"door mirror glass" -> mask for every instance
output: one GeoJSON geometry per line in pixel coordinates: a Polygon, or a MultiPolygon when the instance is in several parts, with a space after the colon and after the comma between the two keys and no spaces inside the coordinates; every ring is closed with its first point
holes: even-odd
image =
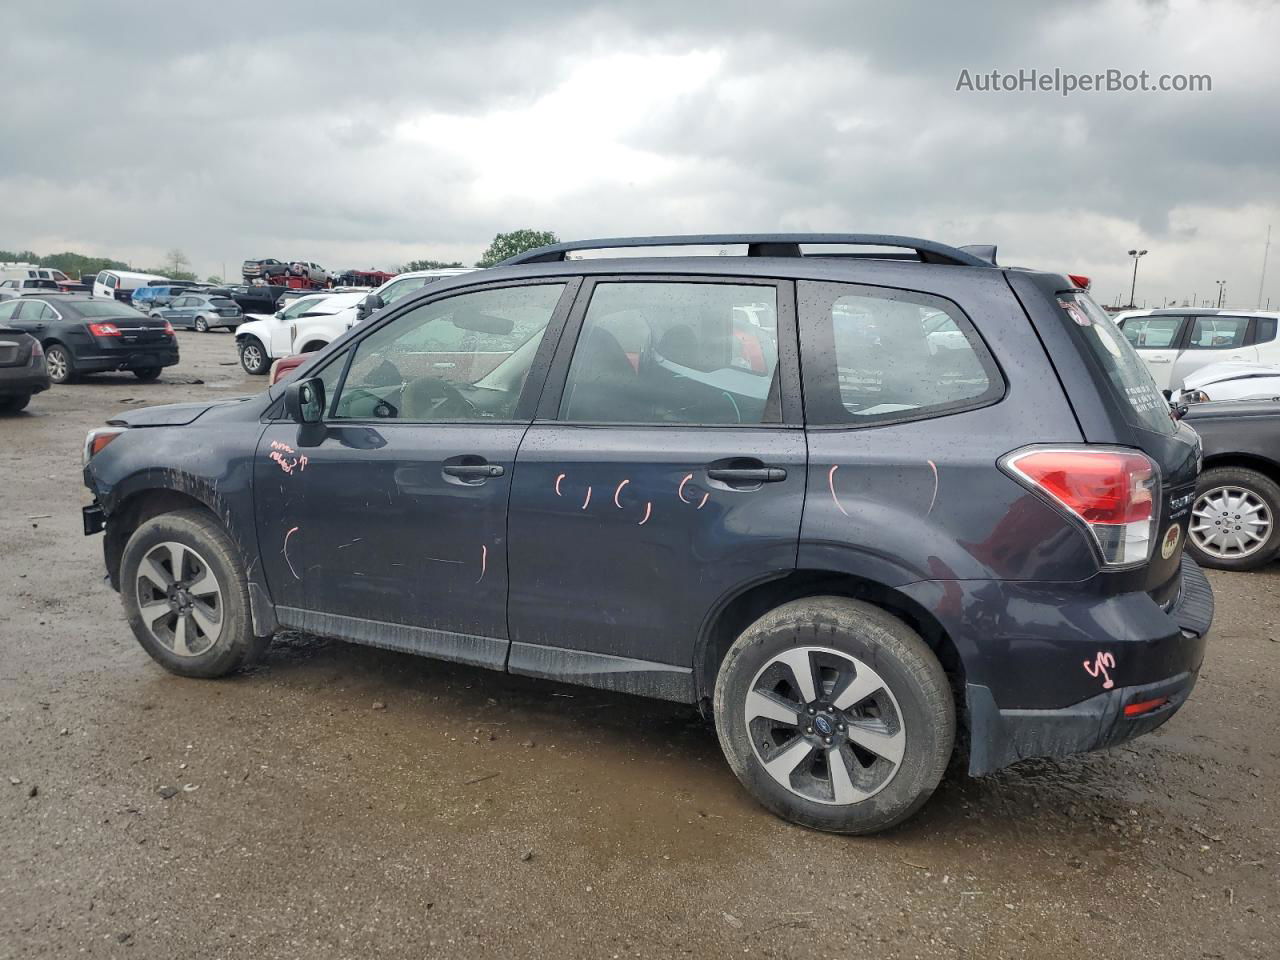
{"type": "Polygon", "coordinates": [[[285,391],[285,407],[290,418],[300,424],[321,422],[325,408],[325,389],[323,381],[316,376],[302,381],[290,384],[285,391]]]}

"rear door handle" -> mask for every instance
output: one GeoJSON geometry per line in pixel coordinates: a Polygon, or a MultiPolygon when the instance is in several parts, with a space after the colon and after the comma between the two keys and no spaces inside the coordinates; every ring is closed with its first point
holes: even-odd
{"type": "Polygon", "coordinates": [[[737,484],[759,484],[785,481],[787,477],[787,472],[784,468],[772,467],[744,467],[740,468],[709,468],[706,473],[710,479],[732,485],[737,484]]]}
{"type": "Polygon", "coordinates": [[[480,482],[486,479],[503,476],[505,472],[503,466],[485,462],[478,463],[472,462],[460,463],[447,461],[442,467],[442,472],[448,476],[470,482],[480,482]]]}
{"type": "Polygon", "coordinates": [[[1167,363],[1171,362],[1170,358],[1166,357],[1153,356],[1148,358],[1148,361],[1152,363],[1167,363]]]}

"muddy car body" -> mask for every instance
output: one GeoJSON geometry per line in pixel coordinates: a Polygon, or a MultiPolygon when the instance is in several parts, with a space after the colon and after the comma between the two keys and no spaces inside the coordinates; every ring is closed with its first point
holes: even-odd
{"type": "Polygon", "coordinates": [[[1199,670],[1213,607],[1207,579],[1182,551],[1200,454],[1197,435],[1174,420],[1139,360],[1111,321],[1064,276],[996,267],[993,255],[900,237],[771,235],[598,241],[540,249],[486,272],[439,281],[379,312],[311,358],[288,382],[243,400],[131,410],[86,440],[86,533],[105,529],[105,564],[142,646],[165,667],[188,676],[222,675],[257,656],[277,628],[287,627],[524,674],[709,706],[732,769],[761,804],[796,823],[845,833],[878,831],[911,815],[930,796],[958,742],[974,775],[1032,756],[1060,756],[1116,743],[1161,725],[1188,697],[1199,670]],[[741,243],[747,256],[565,259],[575,249],[741,243]],[[847,244],[853,256],[809,255],[807,244],[847,244]]]}

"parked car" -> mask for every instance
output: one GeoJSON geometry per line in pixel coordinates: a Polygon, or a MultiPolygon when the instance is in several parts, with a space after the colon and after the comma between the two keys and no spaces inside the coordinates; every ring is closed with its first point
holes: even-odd
{"type": "Polygon", "coordinates": [[[263,259],[257,259],[245,260],[242,265],[242,276],[246,282],[262,277],[264,268],[278,265],[282,262],[274,258],[265,258],[263,259]]]}
{"type": "Polygon", "coordinates": [[[116,370],[131,370],[140,381],[156,380],[163,368],[179,362],[178,348],[172,327],[167,321],[149,318],[121,302],[76,295],[51,294],[25,297],[0,304],[0,322],[29,333],[41,342],[50,379],[57,384],[69,383],[84,374],[116,370]]]}
{"type": "Polygon", "coordinates": [[[1147,366],[1159,389],[1171,389],[1204,366],[1223,361],[1244,361],[1280,364],[1280,343],[1277,339],[1277,313],[1247,312],[1189,308],[1171,308],[1151,311],[1129,312],[1117,316],[1116,321],[1147,366]]]}
{"type": "Polygon", "coordinates": [[[257,284],[245,284],[247,285],[214,286],[205,291],[208,295],[228,297],[233,300],[245,315],[258,314],[272,314],[278,307],[278,301],[288,288],[279,285],[257,284]]]}
{"type": "Polygon", "coordinates": [[[174,298],[168,306],[153,308],[150,314],[153,318],[168,320],[173,326],[192,329],[202,334],[219,327],[235,330],[243,321],[243,312],[234,300],[226,297],[188,292],[174,298]]]}
{"type": "Polygon", "coordinates": [[[1204,469],[1197,486],[1187,544],[1190,553],[1203,565],[1228,570],[1253,570],[1274,561],[1280,552],[1280,400],[1264,399],[1201,402],[1188,407],[1184,419],[1200,435],[1203,445],[1204,469]]]}
{"type": "Polygon", "coordinates": [[[242,366],[250,374],[258,375],[268,373],[272,360],[298,353],[314,352],[340,336],[354,323],[355,307],[368,294],[360,292],[337,294],[317,292],[295,299],[271,316],[252,315],[236,332],[237,347],[242,366]]]}
{"type": "Polygon", "coordinates": [[[196,288],[195,284],[179,281],[175,282],[154,282],[150,284],[138,287],[132,291],[130,302],[132,306],[144,313],[148,313],[154,308],[167,306],[177,297],[196,288]]]}
{"type": "Polygon", "coordinates": [[[0,300],[6,300],[31,294],[58,290],[58,283],[52,279],[34,278],[25,278],[23,279],[8,279],[0,282],[0,300]]]}
{"type": "Polygon", "coordinates": [[[1171,401],[1174,405],[1223,400],[1268,399],[1280,397],[1280,366],[1244,361],[1225,361],[1204,366],[1186,378],[1179,387],[1171,392],[1171,401]]]}
{"type": "Polygon", "coordinates": [[[440,268],[436,269],[409,272],[399,275],[380,286],[368,297],[362,300],[356,309],[355,322],[360,323],[369,317],[372,313],[425,286],[443,279],[459,276],[472,272],[475,268],[440,268]]]}
{"type": "Polygon", "coordinates": [[[223,676],[260,656],[276,628],[291,628],[523,674],[708,705],[730,767],[760,804],[800,825],[853,834],[881,830],[914,814],[938,784],[962,729],[969,771],[979,775],[1031,756],[1058,756],[1119,743],[1165,723],[1194,687],[1213,613],[1205,574],[1182,550],[1199,463],[1199,437],[1176,421],[1130,345],[1087,293],[1059,274],[996,267],[994,258],[924,240],[878,236],[770,235],[593,241],[539,248],[487,271],[434,282],[337,338],[284,383],[248,400],[124,410],[86,439],[86,533],[105,528],[105,564],[139,643],[159,664],[183,677],[223,676]],[[585,249],[749,244],[750,256],[565,259],[585,249]],[[764,371],[734,364],[734,314],[745,305],[776,346],[764,371]],[[817,243],[905,250],[915,261],[802,255],[817,243]],[[932,351],[924,321],[944,311],[969,347],[932,351]],[[872,345],[833,322],[848,307],[873,317],[879,338],[872,345]]]}
{"type": "Polygon", "coordinates": [[[0,280],[17,279],[35,279],[50,280],[56,283],[70,279],[64,272],[55,268],[41,267],[35,264],[23,262],[5,262],[0,264],[0,280]]]}
{"type": "Polygon", "coordinates": [[[133,293],[137,288],[150,285],[154,283],[173,284],[168,278],[156,275],[115,270],[101,271],[94,280],[93,296],[123,301],[130,304],[133,293]]]}
{"type": "MultiPolygon", "coordinates": [[[[32,396],[49,388],[50,381],[45,362],[43,349],[38,339],[0,319],[0,413],[10,413],[23,410],[28,404],[32,396]]],[[[11,306],[7,303],[0,305],[0,314],[16,312],[17,304],[11,306]]]]}

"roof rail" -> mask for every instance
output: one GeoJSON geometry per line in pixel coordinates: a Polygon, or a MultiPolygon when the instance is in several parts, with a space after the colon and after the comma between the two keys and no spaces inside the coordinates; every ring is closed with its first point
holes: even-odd
{"type": "Polygon", "coordinates": [[[990,252],[989,258],[968,250],[913,237],[874,234],[794,233],[768,234],[717,234],[610,238],[559,243],[532,249],[502,261],[496,266],[565,261],[571,252],[606,249],[680,246],[748,245],[748,257],[803,257],[800,244],[820,244],[901,248],[912,253],[853,253],[832,255],[858,258],[914,260],[927,263],[990,267],[994,266],[994,247],[982,247],[982,253],[990,252]]]}

